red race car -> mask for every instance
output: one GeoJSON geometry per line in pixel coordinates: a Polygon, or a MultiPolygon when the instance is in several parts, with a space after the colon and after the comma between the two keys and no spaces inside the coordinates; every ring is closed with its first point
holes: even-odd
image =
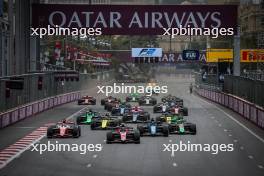
{"type": "Polygon", "coordinates": [[[115,143],[134,143],[139,144],[140,142],[140,134],[138,130],[133,128],[134,127],[128,127],[123,124],[120,125],[120,126],[116,128],[112,131],[107,133],[106,137],[107,137],[106,143],[107,142],[108,144],[115,143]]]}
{"type": "Polygon", "coordinates": [[[81,129],[79,125],[77,125],[73,122],[68,121],[64,120],[61,122],[59,122],[56,124],[48,127],[47,132],[47,138],[58,137],[68,137],[79,138],[81,135],[81,129]]]}
{"type": "Polygon", "coordinates": [[[96,99],[91,96],[84,96],[78,100],[78,105],[96,105],[96,99]]]}

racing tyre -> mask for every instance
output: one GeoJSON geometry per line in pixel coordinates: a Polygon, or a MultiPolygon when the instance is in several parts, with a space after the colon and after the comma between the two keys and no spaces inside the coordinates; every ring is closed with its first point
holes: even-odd
{"type": "Polygon", "coordinates": [[[77,116],[76,122],[79,126],[81,124],[81,120],[82,120],[80,116],[78,118],[77,116]]]}
{"type": "Polygon", "coordinates": [[[134,139],[136,144],[140,144],[140,132],[137,130],[135,130],[134,133],[134,139]]]}
{"type": "Polygon", "coordinates": [[[195,124],[191,124],[190,126],[190,130],[191,134],[195,135],[196,133],[196,125],[195,124]]]}
{"type": "Polygon", "coordinates": [[[187,108],[183,108],[183,114],[184,116],[188,116],[188,109],[187,108]]]}
{"type": "Polygon", "coordinates": [[[137,126],[137,128],[140,134],[140,136],[143,136],[144,130],[145,129],[141,126],[137,126]]]}
{"type": "Polygon", "coordinates": [[[163,126],[163,133],[164,137],[168,137],[169,133],[169,129],[168,126],[163,126]]]}
{"type": "Polygon", "coordinates": [[[129,119],[127,115],[125,115],[122,117],[122,121],[126,123],[128,120],[129,119]]]}
{"type": "Polygon", "coordinates": [[[77,126],[73,128],[73,138],[77,138],[80,137],[80,130],[78,126],[77,126]]]}
{"type": "Polygon", "coordinates": [[[107,144],[111,144],[113,140],[113,137],[112,132],[107,132],[106,136],[107,138],[106,142],[107,144]]]}
{"type": "Polygon", "coordinates": [[[95,130],[96,125],[95,127],[96,124],[92,122],[90,126],[91,128],[91,130],[95,130]]]}
{"type": "Polygon", "coordinates": [[[52,138],[53,136],[53,130],[54,126],[52,126],[48,128],[47,131],[47,138],[52,138]]]}

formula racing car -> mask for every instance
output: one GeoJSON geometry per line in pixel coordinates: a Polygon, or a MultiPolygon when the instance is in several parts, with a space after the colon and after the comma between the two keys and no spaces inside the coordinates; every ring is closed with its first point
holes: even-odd
{"type": "Polygon", "coordinates": [[[114,128],[112,131],[108,132],[107,131],[106,138],[107,138],[106,143],[110,144],[111,143],[134,143],[139,144],[140,142],[140,134],[138,130],[137,129],[133,129],[133,127],[128,127],[123,124],[118,127],[114,128]]]}
{"type": "Polygon", "coordinates": [[[163,122],[165,122],[169,124],[180,124],[185,122],[185,120],[182,115],[178,114],[174,114],[166,113],[160,116],[156,117],[156,121],[163,122]]]}
{"type": "Polygon", "coordinates": [[[55,125],[49,126],[47,130],[47,138],[58,137],[70,137],[77,138],[81,136],[81,130],[80,126],[75,124],[74,122],[71,122],[64,120],[61,122],[59,122],[55,125]]]}
{"type": "Polygon", "coordinates": [[[130,95],[126,97],[126,102],[138,102],[139,98],[140,98],[139,95],[140,94],[134,93],[130,94],[130,95]]]}
{"type": "Polygon", "coordinates": [[[129,123],[140,123],[148,121],[150,118],[150,114],[139,107],[136,106],[134,107],[128,112],[124,114],[122,120],[124,121],[122,122],[129,123]]]}
{"type": "Polygon", "coordinates": [[[139,131],[140,132],[140,136],[161,136],[168,137],[169,133],[169,128],[167,124],[159,123],[161,122],[154,121],[154,119],[150,119],[152,120],[142,125],[138,125],[137,128],[139,131]]]}
{"type": "Polygon", "coordinates": [[[78,99],[78,105],[96,105],[96,99],[90,96],[83,96],[82,98],[78,99]]]}
{"type": "Polygon", "coordinates": [[[121,120],[119,119],[108,116],[104,116],[104,117],[99,118],[92,121],[91,126],[91,130],[106,130],[113,129],[115,127],[119,126],[121,124],[121,120]]]}
{"type": "Polygon", "coordinates": [[[76,121],[78,125],[83,124],[87,124],[87,125],[91,124],[91,122],[95,119],[100,118],[100,114],[99,113],[95,111],[90,110],[84,113],[79,116],[78,115],[76,121]]]}
{"type": "Polygon", "coordinates": [[[161,99],[162,102],[168,102],[172,105],[176,104],[179,105],[183,105],[183,99],[180,98],[175,96],[169,95],[166,96],[161,99]]]}
{"type": "Polygon", "coordinates": [[[144,96],[140,97],[140,99],[138,101],[138,102],[140,106],[143,105],[153,105],[157,104],[157,102],[156,98],[155,98],[148,96],[144,96]]]}
{"type": "Polygon", "coordinates": [[[120,103],[120,99],[115,98],[111,96],[109,96],[103,99],[101,99],[101,105],[105,105],[106,102],[119,101],[120,103]]]}

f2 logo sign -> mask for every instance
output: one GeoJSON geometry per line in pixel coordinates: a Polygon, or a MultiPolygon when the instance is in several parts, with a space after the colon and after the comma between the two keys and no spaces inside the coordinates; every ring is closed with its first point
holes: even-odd
{"type": "Polygon", "coordinates": [[[142,49],[139,54],[139,56],[143,57],[146,56],[147,57],[148,56],[152,56],[155,51],[155,49],[153,48],[144,48],[146,49],[142,49]]]}

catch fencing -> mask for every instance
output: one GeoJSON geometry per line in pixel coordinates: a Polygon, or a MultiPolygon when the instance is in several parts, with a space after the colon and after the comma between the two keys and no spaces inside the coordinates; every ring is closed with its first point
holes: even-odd
{"type": "MultiPolygon", "coordinates": [[[[13,101],[14,105],[18,105],[16,107],[7,110],[0,113],[0,129],[15,123],[26,118],[30,117],[42,112],[60,105],[78,100],[81,96],[81,94],[94,87],[97,85],[102,85],[112,80],[113,78],[113,74],[112,70],[107,72],[94,73],[93,75],[87,74],[83,74],[79,76],[79,81],[70,83],[70,81],[66,81],[62,87],[63,88],[58,88],[54,91],[45,89],[46,94],[33,92],[39,90],[35,89],[31,90],[30,94],[21,95],[24,91],[28,93],[28,87],[23,88],[26,90],[18,90],[22,92],[20,92],[19,96],[25,96],[26,99],[21,103],[25,103],[19,106],[15,101],[15,96],[17,95],[13,93],[11,97],[7,98],[2,95],[3,99],[1,97],[1,104],[5,103],[5,101],[13,101]],[[35,101],[30,101],[33,99],[38,99],[35,101]],[[70,93],[61,93],[68,91],[70,93]],[[74,83],[77,85],[69,85],[74,83]],[[45,94],[48,98],[44,98],[45,94]],[[54,96],[48,96],[54,94],[54,96]],[[58,95],[55,94],[58,93],[58,95]]],[[[50,89],[50,85],[47,85],[50,89]]],[[[49,79],[45,77],[44,79],[49,79]]]]}
{"type": "Polygon", "coordinates": [[[250,102],[233,95],[222,92],[218,92],[201,88],[196,88],[196,90],[197,94],[212,101],[224,106],[230,109],[239,114],[244,118],[252,122],[259,127],[263,129],[264,129],[264,109],[261,107],[254,104],[250,102]]]}

